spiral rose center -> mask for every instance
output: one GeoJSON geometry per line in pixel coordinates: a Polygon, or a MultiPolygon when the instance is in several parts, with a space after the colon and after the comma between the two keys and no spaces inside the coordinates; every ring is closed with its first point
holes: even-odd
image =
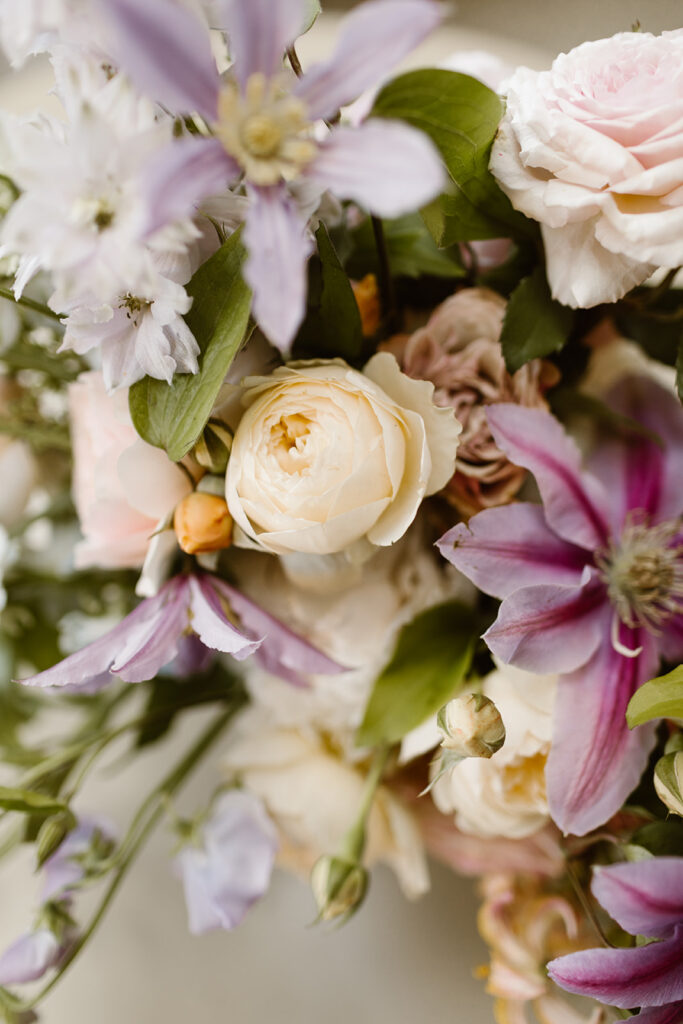
{"type": "Polygon", "coordinates": [[[288,474],[303,474],[310,469],[310,457],[311,421],[304,414],[296,413],[281,416],[279,420],[273,427],[271,431],[270,447],[281,469],[288,474]]]}

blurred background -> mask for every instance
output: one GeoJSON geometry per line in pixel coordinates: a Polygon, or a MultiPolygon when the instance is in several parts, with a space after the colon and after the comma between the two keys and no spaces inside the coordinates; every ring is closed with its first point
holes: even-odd
{"type": "MultiPolygon", "coordinates": [[[[345,928],[330,932],[310,927],[315,909],[306,883],[278,872],[271,892],[235,933],[192,938],[187,932],[181,887],[169,869],[173,838],[163,826],[139,858],[103,925],[64,980],[47,999],[41,1017],[45,1024],[213,1024],[219,1020],[239,1024],[404,1024],[492,1024],[492,1004],[473,972],[488,959],[477,932],[475,884],[434,866],[431,893],[415,905],[405,901],[388,871],[376,871],[365,907],[345,928]]],[[[536,0],[462,0],[449,4],[449,25],[419,51],[413,63],[424,64],[443,59],[458,49],[485,49],[510,62],[544,68],[560,50],[631,27],[638,19],[643,29],[657,32],[683,23],[681,0],[574,0],[570,3],[536,0]]],[[[196,729],[197,719],[187,722],[170,744],[137,759],[132,769],[119,759],[82,796],[81,807],[110,816],[124,828],[143,791],[149,789],[196,729]]],[[[30,926],[32,901],[37,895],[28,860],[21,850],[0,878],[0,948],[30,926]]],[[[34,66],[17,75],[0,77],[0,106],[26,112],[45,102],[46,69],[34,66]]],[[[324,5],[331,15],[321,20],[299,48],[304,64],[326,53],[332,44],[337,13],[354,6],[353,0],[337,0],[324,5]]],[[[182,796],[180,810],[191,810],[214,785],[216,765],[207,765],[182,796]]]]}

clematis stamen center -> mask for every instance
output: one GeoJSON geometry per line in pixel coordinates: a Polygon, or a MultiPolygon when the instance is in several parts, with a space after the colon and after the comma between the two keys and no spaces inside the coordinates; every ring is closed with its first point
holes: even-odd
{"type": "Polygon", "coordinates": [[[683,543],[678,540],[682,522],[675,520],[652,526],[633,515],[626,525],[619,540],[612,540],[607,547],[596,553],[595,563],[607,588],[609,598],[619,619],[630,628],[642,627],[655,634],[659,634],[664,626],[674,615],[683,613],[683,543]]]}

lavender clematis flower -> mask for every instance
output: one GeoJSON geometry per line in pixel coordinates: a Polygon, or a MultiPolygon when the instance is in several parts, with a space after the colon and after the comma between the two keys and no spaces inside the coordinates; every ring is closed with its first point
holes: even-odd
{"type": "Polygon", "coordinates": [[[297,685],[305,685],[305,673],[337,674],[344,669],[223,581],[207,573],[176,576],[167,582],[155,596],[144,600],[111,631],[49,669],[22,681],[26,686],[68,686],[71,690],[104,686],[115,677],[134,684],[154,678],[159,671],[177,657],[181,641],[187,633],[194,633],[205,647],[228,654],[240,661],[255,653],[273,673],[297,685]],[[231,621],[232,616],[237,616],[239,627],[231,621]]]}
{"type": "Polygon", "coordinates": [[[609,1004],[624,1008],[641,1006],[641,1013],[633,1019],[644,1024],[677,1024],[683,1017],[683,857],[658,857],[634,863],[626,863],[595,869],[592,890],[596,898],[626,931],[657,940],[640,946],[629,948],[585,950],[553,960],[547,967],[555,983],[569,991],[587,995],[609,1004]]]}
{"type": "Polygon", "coordinates": [[[63,953],[63,946],[53,932],[47,928],[40,928],[34,931],[21,936],[0,955],[0,985],[21,984],[37,980],[58,963],[63,953]]]}
{"type": "Polygon", "coordinates": [[[278,845],[275,829],[258,798],[234,789],[218,799],[204,828],[201,847],[188,846],[181,850],[175,862],[183,880],[190,932],[200,934],[219,928],[230,930],[240,924],[249,908],[267,891],[278,845]]]}
{"type": "Polygon", "coordinates": [[[628,732],[624,711],[633,692],[656,672],[660,653],[671,659],[683,656],[683,411],[674,396],[647,379],[627,379],[614,392],[609,402],[616,411],[639,422],[646,431],[605,443],[595,452],[591,472],[582,472],[579,451],[550,413],[507,404],[492,406],[487,414],[496,443],[512,461],[534,473],[544,507],[524,503],[486,510],[448,532],[439,543],[442,554],[484,591],[503,600],[498,617],[484,637],[499,659],[536,673],[560,672],[553,741],[546,770],[551,815],[564,831],[583,835],[613,815],[638,782],[654,740],[652,725],[628,732]]]}
{"type": "Polygon", "coordinates": [[[114,840],[114,828],[107,820],[95,818],[82,818],[77,826],[64,840],[53,854],[48,858],[43,866],[44,885],[41,896],[42,903],[68,899],[83,880],[85,876],[85,868],[82,859],[91,847],[94,839],[98,835],[107,842],[114,840]]]}
{"type": "Polygon", "coordinates": [[[432,0],[370,0],[346,17],[337,47],[329,60],[315,65],[298,80],[283,73],[283,55],[299,33],[304,20],[304,0],[216,0],[221,22],[229,37],[236,62],[225,79],[219,76],[210,49],[208,31],[191,12],[168,0],[99,0],[112,25],[116,58],[140,89],[176,113],[199,112],[213,135],[180,140],[150,173],[150,230],[170,216],[187,216],[200,200],[242,179],[248,196],[245,239],[250,253],[244,275],[252,289],[255,315],[270,340],[283,350],[288,347],[305,313],[305,265],[312,248],[306,225],[290,195],[288,182],[307,182],[342,199],[352,199],[379,216],[395,217],[424,205],[442,190],[446,178],[438,153],[428,138],[408,125],[372,120],[357,127],[335,128],[320,142],[313,128],[381,79],[439,23],[441,7],[432,0]]]}

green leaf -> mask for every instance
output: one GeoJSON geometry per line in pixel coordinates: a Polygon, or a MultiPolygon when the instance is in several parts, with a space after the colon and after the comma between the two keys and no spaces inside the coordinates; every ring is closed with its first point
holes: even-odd
{"type": "Polygon", "coordinates": [[[177,461],[188,453],[204,428],[226,374],[246,335],[249,317],[251,295],[241,273],[246,254],[240,240],[240,232],[235,232],[208,261],[201,266],[192,279],[187,289],[194,301],[186,320],[200,347],[199,371],[196,375],[184,374],[175,376],[171,384],[146,377],[131,388],[129,397],[131,416],[138,433],[152,445],[165,449],[172,460],[177,461]]]}
{"type": "MultiPolygon", "coordinates": [[[[446,278],[460,278],[465,276],[466,272],[462,264],[437,247],[420,214],[411,214],[394,220],[382,220],[390,268],[393,276],[416,278],[427,276],[446,278]]],[[[353,252],[346,265],[347,272],[353,277],[360,277],[369,272],[378,273],[379,268],[375,241],[370,219],[366,219],[352,234],[353,252]]]]}
{"type": "Polygon", "coordinates": [[[425,221],[440,247],[462,241],[502,237],[536,237],[537,226],[514,210],[488,169],[491,147],[505,106],[497,94],[470,76],[446,70],[422,69],[399,76],[384,87],[375,100],[372,115],[403,120],[429,135],[443,156],[452,182],[452,191],[429,205],[424,212],[425,221]]]}
{"type": "Polygon", "coordinates": [[[9,811],[16,811],[32,815],[51,815],[56,813],[69,811],[67,805],[57,799],[45,794],[29,790],[18,789],[0,786],[0,808],[9,811]]]}
{"type": "Polygon", "coordinates": [[[644,849],[650,854],[656,856],[683,856],[683,821],[672,818],[666,821],[654,822],[643,826],[635,833],[631,839],[630,845],[644,849]]]}
{"type": "Polygon", "coordinates": [[[477,632],[477,626],[470,608],[454,601],[432,607],[419,615],[402,630],[390,662],[377,679],[356,738],[359,747],[398,742],[403,736],[441,708],[463,683],[471,663],[477,632]]]}
{"type": "Polygon", "coordinates": [[[338,257],[325,226],[321,224],[316,234],[318,253],[310,259],[308,269],[308,311],[293,346],[294,358],[328,358],[341,357],[352,362],[361,358],[363,350],[363,338],[360,314],[348,276],[338,257]]]}
{"type": "Polygon", "coordinates": [[[654,719],[667,718],[683,719],[683,664],[667,674],[650,680],[638,689],[629,702],[626,715],[628,726],[632,728],[654,719]]]}
{"type": "Polygon", "coordinates": [[[574,312],[552,299],[543,268],[539,266],[530,276],[522,280],[509,300],[501,334],[501,344],[507,368],[512,374],[531,359],[546,356],[561,349],[567,340],[573,324],[574,312]]]}
{"type": "Polygon", "coordinates": [[[184,678],[160,676],[149,684],[149,694],[143,716],[143,720],[137,736],[136,747],[142,747],[158,741],[169,731],[177,715],[188,708],[218,702],[228,702],[237,707],[246,699],[240,680],[217,661],[207,672],[184,678]]]}

